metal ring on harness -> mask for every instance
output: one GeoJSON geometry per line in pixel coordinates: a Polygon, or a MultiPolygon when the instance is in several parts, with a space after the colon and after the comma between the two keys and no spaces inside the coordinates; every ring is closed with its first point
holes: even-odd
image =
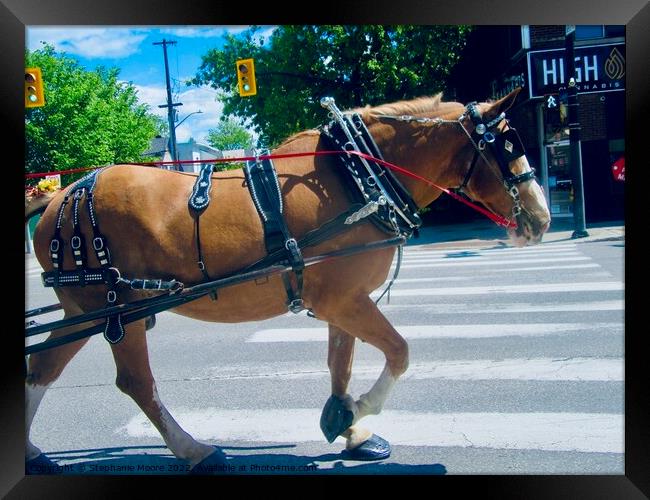
{"type": "Polygon", "coordinates": [[[108,269],[109,271],[113,271],[116,275],[115,280],[115,284],[122,283],[130,284],[130,281],[121,277],[121,274],[119,270],[115,267],[109,267],[108,269]]]}
{"type": "Polygon", "coordinates": [[[293,249],[295,250],[298,246],[297,242],[294,237],[289,239],[287,239],[285,243],[285,248],[290,251],[293,249]]]}

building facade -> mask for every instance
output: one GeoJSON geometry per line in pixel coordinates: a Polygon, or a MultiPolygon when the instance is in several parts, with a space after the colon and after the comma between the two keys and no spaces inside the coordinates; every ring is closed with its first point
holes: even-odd
{"type": "MultiPolygon", "coordinates": [[[[508,113],[511,123],[518,130],[527,149],[527,157],[541,181],[553,217],[573,217],[574,177],[570,162],[566,94],[568,78],[565,74],[565,26],[527,25],[523,26],[477,26],[471,34],[461,60],[450,79],[449,92],[453,98],[463,102],[498,99],[517,87],[523,87],[515,105],[508,113]]],[[[625,141],[625,26],[593,25],[577,25],[574,52],[580,133],[580,146],[584,191],[586,221],[624,220],[624,179],[615,173],[617,166],[624,165],[625,141]]]]}
{"type": "MultiPolygon", "coordinates": [[[[224,152],[215,149],[205,144],[199,143],[190,137],[189,142],[177,144],[177,150],[179,161],[184,162],[178,165],[178,170],[189,172],[199,172],[202,164],[199,162],[224,158],[224,152]],[[197,163],[186,163],[192,161],[197,163]]],[[[153,139],[149,149],[143,153],[143,156],[156,158],[158,161],[169,162],[173,161],[169,146],[169,137],[159,137],[153,139]]],[[[170,163],[162,167],[172,170],[176,170],[176,166],[170,163]]]]}

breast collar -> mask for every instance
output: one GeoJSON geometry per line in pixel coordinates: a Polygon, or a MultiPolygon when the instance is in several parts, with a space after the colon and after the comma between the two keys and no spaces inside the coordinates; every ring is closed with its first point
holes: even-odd
{"type": "MultiPolygon", "coordinates": [[[[347,182],[354,201],[360,201],[365,205],[345,223],[350,224],[368,216],[372,222],[383,231],[408,237],[414,234],[423,223],[418,213],[418,208],[407,189],[403,186],[390,170],[382,165],[354,154],[340,156],[345,168],[347,182]]],[[[332,121],[320,128],[322,136],[330,147],[345,151],[356,151],[383,160],[380,150],[374,141],[360,115],[356,113],[341,113],[332,97],[321,98],[321,105],[328,110],[332,121]]]]}

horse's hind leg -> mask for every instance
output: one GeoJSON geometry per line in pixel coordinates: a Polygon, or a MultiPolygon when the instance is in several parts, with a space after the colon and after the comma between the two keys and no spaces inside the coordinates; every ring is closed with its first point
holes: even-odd
{"type": "Polygon", "coordinates": [[[116,384],[120,390],[132,397],[160,433],[168,447],[177,458],[187,460],[192,467],[211,455],[216,453],[215,448],[195,441],[190,435],[181,428],[159,399],[154,378],[150,368],[145,329],[145,320],[141,320],[125,326],[126,333],[122,341],[111,345],[117,369],[116,384]]]}
{"type": "MultiPolygon", "coordinates": [[[[30,431],[33,420],[44,395],[46,391],[60,375],[67,364],[89,339],[86,338],[54,348],[31,354],[29,358],[25,383],[25,397],[26,439],[25,458],[27,462],[38,457],[42,453],[39,449],[30,442],[30,431]]],[[[78,325],[53,331],[48,339],[58,338],[82,329],[88,327],[88,323],[82,325],[78,325]]],[[[79,309],[67,307],[65,311],[64,319],[82,313],[79,309]]]]}
{"type": "MultiPolygon", "coordinates": [[[[408,366],[408,346],[406,342],[391,325],[368,296],[362,296],[339,304],[335,310],[319,311],[319,316],[326,318],[330,323],[330,340],[328,363],[332,377],[332,394],[341,402],[332,406],[340,405],[342,410],[351,412],[351,426],[340,434],[347,438],[346,449],[356,449],[371,434],[355,425],[364,416],[379,413],[399,376],[405,372],[408,366]],[[386,364],[379,378],[368,392],[364,394],[355,403],[346,392],[350,376],[353,351],[353,339],[351,335],[367,342],[381,350],[386,358],[386,364]]],[[[323,411],[326,417],[328,408],[323,411]]]]}

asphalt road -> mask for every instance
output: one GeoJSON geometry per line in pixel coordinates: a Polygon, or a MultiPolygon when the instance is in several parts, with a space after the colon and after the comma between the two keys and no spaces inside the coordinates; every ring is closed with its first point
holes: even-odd
{"type": "MultiPolygon", "coordinates": [[[[409,342],[411,366],[390,396],[381,415],[366,418],[362,423],[392,443],[392,457],[375,463],[349,461],[342,458],[343,440],[328,444],[319,429],[319,414],[329,395],[326,325],[305,315],[288,314],[268,321],[229,325],[198,322],[168,313],[158,314],[157,326],[148,333],[151,361],[162,401],[183,427],[201,441],[220,445],[229,459],[230,473],[263,474],[624,474],[624,240],[595,242],[561,241],[525,249],[444,247],[432,245],[408,246],[399,279],[382,310],[409,342]]],[[[114,386],[115,370],[108,344],[98,335],[72,361],[44,399],[32,429],[32,440],[67,474],[185,474],[185,463],[174,458],[136,405],[114,386]]],[[[350,392],[356,397],[368,390],[383,368],[383,355],[372,347],[358,342],[350,392]]],[[[27,257],[27,308],[54,303],[54,293],[40,286],[38,263],[27,257]]],[[[57,319],[55,312],[42,319],[57,319]]]]}

